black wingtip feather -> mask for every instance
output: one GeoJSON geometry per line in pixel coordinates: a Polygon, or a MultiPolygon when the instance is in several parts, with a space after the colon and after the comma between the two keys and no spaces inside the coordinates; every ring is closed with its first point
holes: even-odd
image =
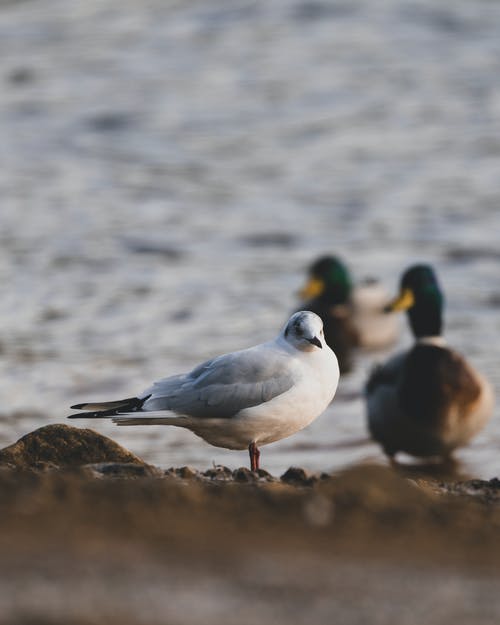
{"type": "MultiPolygon", "coordinates": [[[[69,415],[67,419],[94,418],[102,418],[111,417],[119,414],[122,412],[131,412],[140,411],[144,402],[152,395],[149,395],[143,398],[130,398],[116,402],[106,402],[114,407],[111,408],[91,411],[73,415],[69,415]]],[[[89,402],[84,403],[71,406],[71,409],[77,410],[81,410],[92,405],[93,404],[89,402]]],[[[103,406],[107,405],[103,402],[103,406]]]]}
{"type": "Polygon", "coordinates": [[[71,419],[77,419],[86,418],[84,419],[93,418],[104,418],[114,416],[119,414],[119,409],[111,409],[107,410],[79,413],[81,414],[70,415],[66,418],[71,419]]]}

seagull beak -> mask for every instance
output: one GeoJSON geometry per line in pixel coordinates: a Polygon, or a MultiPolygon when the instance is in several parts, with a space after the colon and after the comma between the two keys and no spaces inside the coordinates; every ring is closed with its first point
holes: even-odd
{"type": "Polygon", "coordinates": [[[318,347],[321,348],[323,347],[319,338],[318,337],[315,337],[306,339],[309,343],[318,347]]]}
{"type": "Polygon", "coordinates": [[[414,306],[415,302],[415,297],[411,289],[404,289],[395,299],[385,306],[384,311],[385,313],[407,310],[414,306]]]}
{"type": "Polygon", "coordinates": [[[310,278],[303,288],[298,291],[298,296],[301,300],[305,301],[316,297],[322,294],[324,290],[325,286],[323,280],[316,278],[310,278]]]}

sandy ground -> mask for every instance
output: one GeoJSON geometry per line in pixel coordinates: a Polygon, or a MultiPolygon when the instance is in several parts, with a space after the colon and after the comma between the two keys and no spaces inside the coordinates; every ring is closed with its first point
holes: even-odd
{"type": "Polygon", "coordinates": [[[0,596],[0,623],[198,624],[313,623],[494,624],[500,621],[500,600],[498,594],[500,551],[499,481],[444,484],[434,480],[410,479],[382,466],[357,466],[337,475],[310,476],[298,470],[280,479],[262,472],[260,478],[243,469],[235,472],[213,467],[205,475],[186,469],[167,472],[135,465],[99,464],[80,468],[19,471],[5,468],[0,471],[0,546],[2,557],[0,596]]]}

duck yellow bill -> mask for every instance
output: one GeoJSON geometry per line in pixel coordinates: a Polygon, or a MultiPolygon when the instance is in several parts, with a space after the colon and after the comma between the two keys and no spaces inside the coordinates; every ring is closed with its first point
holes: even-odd
{"type": "Polygon", "coordinates": [[[310,278],[303,288],[299,290],[298,295],[302,300],[306,300],[311,299],[318,296],[323,293],[324,289],[324,282],[320,279],[314,278],[310,278]]]}
{"type": "Polygon", "coordinates": [[[412,289],[404,289],[396,298],[385,307],[385,312],[392,312],[408,310],[414,305],[415,301],[414,295],[412,289]]]}

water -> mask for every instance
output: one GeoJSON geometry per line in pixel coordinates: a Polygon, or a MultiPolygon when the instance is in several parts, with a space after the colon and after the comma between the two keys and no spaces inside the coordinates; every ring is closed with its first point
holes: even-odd
{"type": "MultiPolygon", "coordinates": [[[[153,379],[185,370],[213,355],[272,338],[296,304],[294,293],[302,283],[304,267],[319,253],[332,251],[344,257],[357,278],[376,274],[394,291],[403,267],[420,259],[435,264],[447,295],[447,337],[500,388],[498,335],[500,330],[499,248],[500,216],[500,4],[487,1],[284,2],[203,0],[186,2],[101,0],[73,3],[62,0],[3,2],[0,7],[0,189],[0,284],[0,394],[2,398],[0,444],[6,444],[38,426],[64,420],[70,404],[87,399],[109,399],[141,391],[153,379]]],[[[356,372],[342,380],[337,398],[324,415],[302,433],[263,449],[263,466],[278,474],[291,464],[330,471],[364,459],[384,460],[377,446],[367,440],[360,389],[373,362],[385,354],[360,356],[356,372]]],[[[247,463],[246,453],[214,449],[187,432],[170,428],[120,429],[102,422],[90,424],[151,462],[164,466],[189,464],[203,468],[215,461],[235,467],[247,463]]],[[[498,413],[472,445],[458,453],[463,473],[489,478],[500,473],[500,429],[498,413]]],[[[404,330],[399,348],[410,343],[408,332],[404,330]]]]}

